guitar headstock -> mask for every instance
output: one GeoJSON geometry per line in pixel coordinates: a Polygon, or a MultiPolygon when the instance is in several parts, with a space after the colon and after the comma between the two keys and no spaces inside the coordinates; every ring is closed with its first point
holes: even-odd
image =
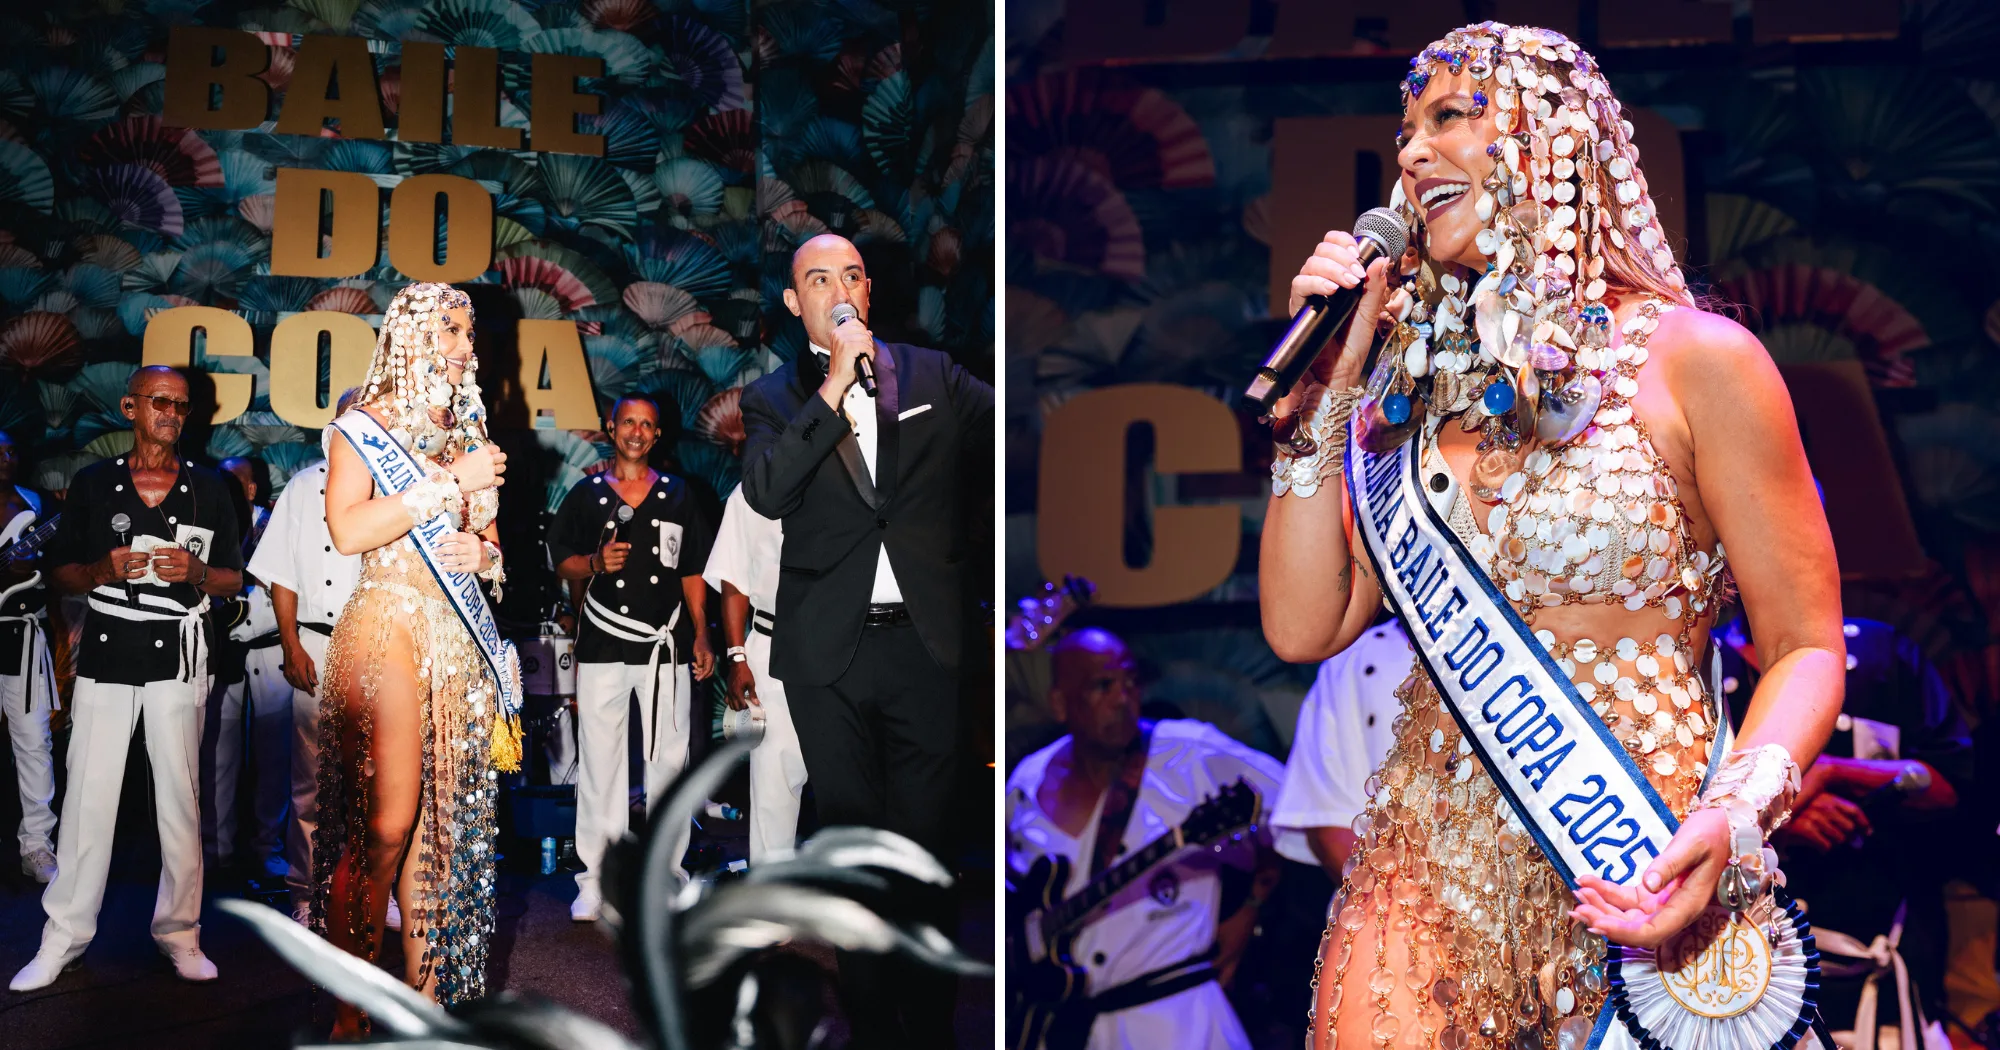
{"type": "Polygon", "coordinates": [[[1218,793],[1195,808],[1181,825],[1183,840],[1190,843],[1201,842],[1221,837],[1255,822],[1259,818],[1260,801],[1254,789],[1240,778],[1236,783],[1223,787],[1218,793]]]}
{"type": "Polygon", "coordinates": [[[1060,584],[1045,581],[1039,594],[1023,597],[1016,602],[1016,612],[1009,620],[1005,635],[1008,649],[1018,651],[1031,651],[1043,648],[1052,640],[1068,617],[1091,602],[1097,588],[1087,579],[1067,574],[1060,584]]]}

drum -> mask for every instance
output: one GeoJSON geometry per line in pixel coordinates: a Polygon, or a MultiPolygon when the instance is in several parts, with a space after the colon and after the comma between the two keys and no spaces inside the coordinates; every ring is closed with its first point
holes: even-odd
{"type": "Polygon", "coordinates": [[[574,696],[576,692],[576,669],[574,657],[574,640],[559,634],[547,633],[517,640],[524,690],[530,696],[574,696]]]}

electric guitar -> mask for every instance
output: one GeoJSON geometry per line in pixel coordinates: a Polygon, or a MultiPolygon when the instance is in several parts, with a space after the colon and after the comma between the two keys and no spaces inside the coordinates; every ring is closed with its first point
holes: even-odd
{"type": "Polygon", "coordinates": [[[1012,651],[1030,651],[1042,649],[1054,638],[1065,620],[1076,611],[1088,605],[1094,598],[1096,587],[1089,579],[1067,574],[1061,583],[1043,582],[1041,595],[1023,597],[1016,602],[1016,612],[1009,620],[1005,635],[1007,648],[1012,651]]]}
{"type": "MultiPolygon", "coordinates": [[[[36,519],[35,511],[28,510],[18,513],[0,532],[0,544],[5,544],[4,549],[0,549],[0,570],[12,570],[17,563],[32,560],[54,534],[61,517],[58,513],[30,531],[29,527],[36,519]]],[[[0,606],[17,593],[38,585],[42,577],[38,571],[26,579],[6,587],[0,594],[0,606]]]]}
{"type": "Polygon", "coordinates": [[[1088,1005],[1087,971],[1073,960],[1074,943],[1086,919],[1119,892],[1180,853],[1227,837],[1238,841],[1260,818],[1260,799],[1241,778],[1195,808],[1177,828],[1143,846],[1096,877],[1078,893],[1064,897],[1073,866],[1070,858],[1061,855],[1038,858],[1019,885],[1009,891],[1008,1037],[1010,1050],[1083,1050],[1095,1015],[1088,1005]]]}

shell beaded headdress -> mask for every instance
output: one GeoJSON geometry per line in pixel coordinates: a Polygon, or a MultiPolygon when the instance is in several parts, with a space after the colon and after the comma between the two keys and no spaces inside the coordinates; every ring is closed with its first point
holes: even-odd
{"type": "Polygon", "coordinates": [[[486,441],[481,393],[476,381],[477,357],[468,360],[456,388],[449,380],[446,360],[437,343],[446,310],[472,307],[467,294],[447,284],[414,283],[400,289],[387,308],[359,403],[382,407],[392,422],[391,435],[413,451],[436,458],[455,442],[459,451],[471,451],[486,441]]]}
{"type": "MultiPolygon", "coordinates": [[[[1552,445],[1572,439],[1590,423],[1611,366],[1607,278],[1670,290],[1685,303],[1684,281],[1662,231],[1632,144],[1633,130],[1591,55],[1555,31],[1488,22],[1455,30],[1417,55],[1401,88],[1405,109],[1419,102],[1438,68],[1472,76],[1474,117],[1493,107],[1500,137],[1487,149],[1496,166],[1477,191],[1472,205],[1483,224],[1475,245],[1490,261],[1485,274],[1469,285],[1443,261],[1425,259],[1402,303],[1401,316],[1370,387],[1374,409],[1366,443],[1390,448],[1415,432],[1409,395],[1421,397],[1437,415],[1466,412],[1465,429],[1486,428],[1486,448],[1512,456],[1527,432],[1552,445]]],[[[1400,182],[1392,202],[1415,230],[1419,210],[1402,197],[1400,182]]]]}

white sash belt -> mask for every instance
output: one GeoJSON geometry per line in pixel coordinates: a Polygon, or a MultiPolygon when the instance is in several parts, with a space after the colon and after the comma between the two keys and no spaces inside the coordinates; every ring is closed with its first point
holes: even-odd
{"type": "Polygon", "coordinates": [[[1875,1050],[1879,1035],[1877,1019],[1880,980],[1884,975],[1894,972],[1899,1008],[1901,1050],[1922,1050],[1924,1025],[1920,1006],[1913,1002],[1908,968],[1898,948],[1905,924],[1907,905],[1905,900],[1896,910],[1890,931],[1865,944],[1850,935],[1821,927],[1815,930],[1815,938],[1822,952],[1857,960],[1850,964],[1822,959],[1822,971],[1829,976],[1846,977],[1865,976],[1859,997],[1848,1050],[1875,1050]]]}
{"type": "Polygon", "coordinates": [[[0,622],[19,622],[24,625],[19,674],[30,677],[25,710],[32,712],[37,698],[45,699],[52,711],[60,708],[60,701],[42,617],[36,613],[7,616],[0,616],[0,622]]]}
{"type": "MultiPolygon", "coordinates": [[[[682,609],[678,604],[665,625],[656,627],[611,610],[586,591],[584,617],[608,634],[627,641],[651,644],[647,676],[651,691],[649,705],[652,716],[653,731],[648,743],[648,760],[654,757],[660,730],[658,670],[661,648],[665,646],[671,664],[677,666],[678,660],[672,632],[679,620],[682,609]]],[[[669,700],[669,718],[673,717],[676,709],[676,700],[669,700]]]]}
{"type": "Polygon", "coordinates": [[[209,597],[204,593],[196,606],[184,608],[169,600],[145,594],[139,595],[139,601],[168,606],[180,612],[156,611],[113,602],[93,592],[87,598],[89,608],[94,612],[128,621],[143,622],[179,622],[180,659],[176,680],[193,684],[206,672],[207,648],[202,626],[203,618],[209,608],[209,597]]]}

